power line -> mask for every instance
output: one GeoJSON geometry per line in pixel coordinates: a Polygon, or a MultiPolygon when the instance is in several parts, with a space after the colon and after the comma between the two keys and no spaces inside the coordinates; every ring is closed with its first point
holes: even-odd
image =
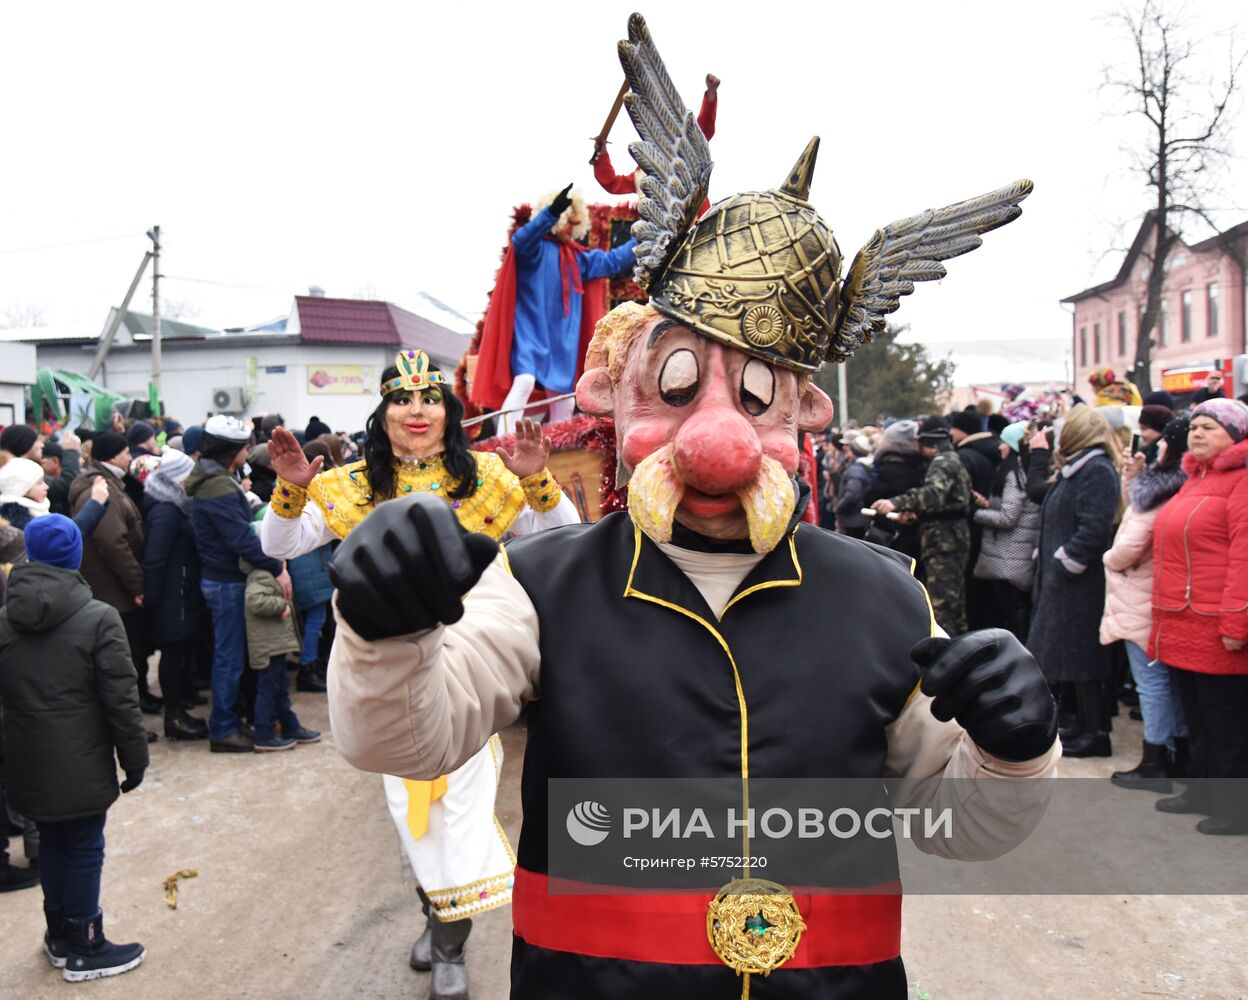
{"type": "Polygon", "coordinates": [[[127,234],[118,236],[94,238],[53,244],[47,244],[21,248],[0,249],[0,255],[11,255],[43,251],[78,246],[132,240],[142,236],[142,234],[127,234]]]}
{"type": "Polygon", "coordinates": [[[229,288],[266,291],[278,293],[286,295],[290,294],[289,289],[282,289],[269,286],[264,286],[234,283],[207,279],[179,276],[161,275],[163,279],[169,281],[177,281],[229,288]]]}

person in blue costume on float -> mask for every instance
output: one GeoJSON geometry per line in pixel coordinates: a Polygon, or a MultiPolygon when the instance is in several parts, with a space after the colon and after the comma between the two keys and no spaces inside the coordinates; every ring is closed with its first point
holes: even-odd
{"type": "MultiPolygon", "coordinates": [[[[513,410],[524,407],[537,387],[556,395],[571,392],[583,368],[584,350],[596,324],[607,309],[606,294],[589,283],[632,270],[635,239],[609,251],[587,249],[577,241],[587,234],[590,220],[583,200],[570,184],[561,191],[543,198],[529,222],[513,232],[484,324],[478,367],[471,394],[472,400],[487,410],[513,410]]],[[[571,416],[574,401],[567,399],[550,405],[547,420],[553,423],[571,416]]],[[[509,419],[505,417],[499,429],[505,433],[509,419]]]]}

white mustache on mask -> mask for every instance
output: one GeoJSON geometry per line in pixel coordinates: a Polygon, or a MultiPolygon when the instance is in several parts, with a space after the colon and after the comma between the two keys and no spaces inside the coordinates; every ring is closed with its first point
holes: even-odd
{"type": "MultiPolygon", "coordinates": [[[[676,512],[685,494],[685,485],[676,464],[674,444],[669,443],[641,461],[633,471],[629,483],[629,512],[635,524],[655,542],[666,543],[671,541],[676,512]]],[[[746,517],[751,547],[758,553],[770,552],[783,539],[796,506],[796,493],[789,475],[780,463],[764,454],[756,479],[746,488],[736,493],[746,517]]]]}

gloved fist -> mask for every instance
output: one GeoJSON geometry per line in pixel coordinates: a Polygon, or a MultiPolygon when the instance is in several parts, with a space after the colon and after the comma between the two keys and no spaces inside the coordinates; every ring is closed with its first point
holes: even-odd
{"type": "Polygon", "coordinates": [[[338,607],[344,619],[364,640],[373,641],[459,621],[463,614],[462,598],[497,555],[499,545],[486,535],[467,532],[459,523],[451,507],[431,496],[420,494],[384,502],[356,526],[340,546],[329,567],[330,580],[338,590],[338,607]]]}
{"type": "Polygon", "coordinates": [[[573,184],[569,183],[555,198],[549,207],[551,212],[557,217],[561,216],[566,209],[571,205],[572,201],[570,194],[573,184]]]}
{"type": "Polygon", "coordinates": [[[144,771],[141,770],[137,771],[128,771],[125,778],[120,785],[120,789],[122,793],[129,793],[141,785],[144,777],[144,771]]]}
{"type": "Polygon", "coordinates": [[[1001,629],[986,629],[965,634],[955,639],[933,638],[923,639],[911,649],[911,656],[921,669],[921,691],[933,698],[931,713],[942,722],[955,718],[980,748],[1003,760],[1018,762],[1039,757],[1050,749],[1057,735],[1057,709],[1050,690],[1033,657],[1011,632],[1001,629]]]}

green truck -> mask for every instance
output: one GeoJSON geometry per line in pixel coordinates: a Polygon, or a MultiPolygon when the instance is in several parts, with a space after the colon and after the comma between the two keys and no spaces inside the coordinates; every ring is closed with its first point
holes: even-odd
{"type": "Polygon", "coordinates": [[[79,373],[44,368],[38,370],[35,384],[29,387],[30,409],[35,415],[40,426],[79,426],[88,418],[95,429],[108,428],[114,409],[135,417],[145,415],[131,411],[136,405],[147,406],[141,401],[136,401],[111,391],[79,373]]]}

